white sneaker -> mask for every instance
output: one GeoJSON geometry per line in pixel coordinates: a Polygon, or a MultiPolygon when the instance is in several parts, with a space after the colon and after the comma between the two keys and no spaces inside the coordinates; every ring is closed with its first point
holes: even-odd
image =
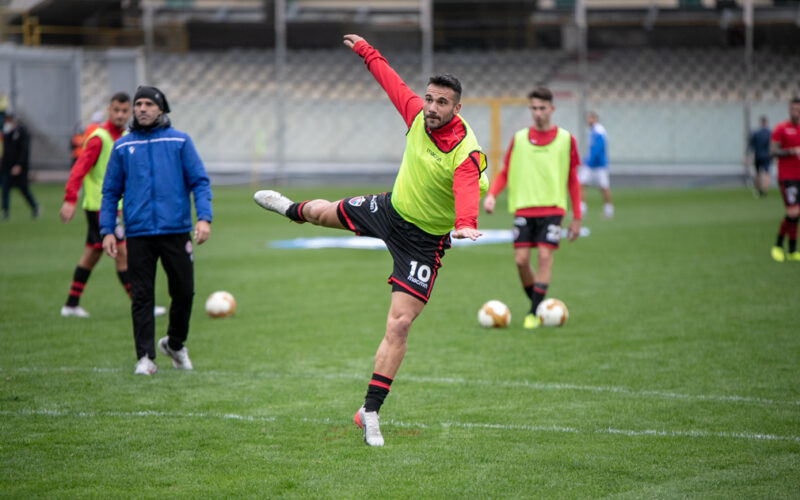
{"type": "Polygon", "coordinates": [[[613,204],[608,203],[604,205],[603,209],[604,217],[609,219],[614,217],[614,208],[613,204]]]}
{"type": "Polygon", "coordinates": [[[70,306],[64,305],[61,309],[60,313],[62,317],[74,317],[87,318],[90,316],[89,313],[79,306],[70,306]]]}
{"type": "Polygon", "coordinates": [[[137,363],[135,369],[134,374],[141,375],[151,375],[157,372],[157,367],[155,363],[145,354],[137,363]]]}
{"type": "Polygon", "coordinates": [[[167,307],[155,305],[157,306],[154,306],[154,316],[157,317],[164,316],[166,313],[166,308],[167,307]]]}
{"type": "Polygon", "coordinates": [[[184,345],[180,350],[176,351],[170,348],[168,344],[168,337],[166,336],[158,340],[158,348],[160,352],[170,357],[174,368],[181,370],[193,370],[193,366],[188,356],[187,348],[184,345]]]}
{"type": "Polygon", "coordinates": [[[292,201],[280,193],[272,190],[261,190],[254,193],[253,198],[256,203],[263,208],[285,216],[288,209],[292,204],[292,201]]]}
{"type": "Polygon", "coordinates": [[[363,406],[357,411],[354,417],[354,423],[364,431],[364,442],[370,446],[383,446],[384,442],[379,425],[379,417],[377,412],[367,412],[363,406]]]}

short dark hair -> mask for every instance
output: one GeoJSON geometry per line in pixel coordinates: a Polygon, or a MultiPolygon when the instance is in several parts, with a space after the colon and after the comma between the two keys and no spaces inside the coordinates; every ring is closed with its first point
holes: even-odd
{"type": "Polygon", "coordinates": [[[428,85],[433,85],[450,88],[456,93],[456,102],[459,102],[462,92],[462,87],[460,81],[454,76],[448,73],[431,76],[428,82],[428,85]]]}
{"type": "Polygon", "coordinates": [[[130,95],[124,92],[118,92],[114,94],[111,97],[109,102],[114,102],[125,103],[130,102],[130,95]]]}
{"type": "Polygon", "coordinates": [[[790,102],[790,104],[800,104],[800,96],[796,96],[795,98],[794,96],[790,102]]]}
{"type": "Polygon", "coordinates": [[[528,95],[528,100],[535,98],[551,102],[552,104],[553,99],[553,95],[551,91],[546,87],[542,86],[538,86],[532,90],[528,95]]]}

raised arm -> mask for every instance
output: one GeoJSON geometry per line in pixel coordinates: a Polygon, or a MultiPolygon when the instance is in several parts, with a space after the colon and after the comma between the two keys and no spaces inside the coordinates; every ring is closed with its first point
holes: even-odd
{"type": "Polygon", "coordinates": [[[346,46],[350,48],[363,59],[369,71],[385,91],[393,104],[403,118],[409,128],[414,118],[422,108],[423,100],[412,91],[408,87],[399,76],[389,65],[385,58],[362,37],[355,34],[346,34],[343,41],[346,46]]]}

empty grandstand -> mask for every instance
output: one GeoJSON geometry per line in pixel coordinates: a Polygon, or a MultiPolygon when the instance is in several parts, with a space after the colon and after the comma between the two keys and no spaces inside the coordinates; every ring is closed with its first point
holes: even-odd
{"type": "MultiPolygon", "coordinates": [[[[579,132],[583,109],[597,109],[613,136],[609,150],[617,172],[734,174],[741,171],[744,139],[753,117],[764,113],[775,122],[783,116],[787,100],[800,92],[800,54],[794,48],[799,39],[797,2],[753,0],[751,15],[747,1],[621,0],[612,2],[559,0],[482,2],[422,1],[385,2],[246,0],[227,2],[213,0],[86,2],[3,2],[1,66],[21,67],[48,51],[71,56],[56,78],[74,78],[77,93],[61,92],[59,98],[77,102],[60,110],[58,119],[29,117],[47,154],[34,155],[36,168],[68,169],[67,139],[76,123],[86,123],[112,90],[129,90],[142,81],[159,86],[170,96],[174,122],[191,134],[212,172],[288,177],[330,172],[381,172],[396,168],[404,128],[369,75],[340,43],[342,33],[358,32],[373,40],[411,87],[421,90],[428,72],[452,72],[464,82],[465,113],[496,164],[511,131],[528,120],[523,97],[532,86],[543,82],[556,90],[557,122],[579,132]]],[[[20,80],[21,70],[2,73],[0,89],[22,113],[39,114],[20,80]]]]}

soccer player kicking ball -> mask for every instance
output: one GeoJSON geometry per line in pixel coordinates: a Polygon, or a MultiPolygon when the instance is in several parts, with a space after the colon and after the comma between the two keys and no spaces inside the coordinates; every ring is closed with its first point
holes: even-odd
{"type": "Polygon", "coordinates": [[[506,153],[503,169],[493,181],[483,204],[487,214],[494,211],[497,195],[508,185],[508,210],[514,214],[514,258],[524,291],[531,301],[530,311],[525,317],[523,326],[527,329],[536,328],[541,324],[535,313],[538,306],[544,298],[550,282],[554,250],[558,249],[561,236],[561,222],[567,207],[567,193],[571,202],[573,217],[568,230],[569,241],[574,241],[579,234],[581,223],[581,199],[577,171],[580,162],[574,137],[566,130],[551,124],[550,118],[554,109],[551,91],[544,87],[537,87],[528,95],[534,126],[517,131],[506,153]],[[530,247],[538,248],[537,269],[535,273],[530,263],[530,247]]]}
{"type": "Polygon", "coordinates": [[[785,217],[781,222],[776,242],[771,251],[771,256],[775,261],[782,262],[786,260],[793,261],[800,261],[800,253],[797,248],[798,221],[800,217],[800,98],[796,97],[790,103],[789,109],[790,119],[777,125],[772,132],[770,142],[770,155],[777,157],[778,173],[778,180],[785,207],[785,217]],[[788,252],[784,255],[783,242],[788,235],[788,252]]]}
{"type": "Polygon", "coordinates": [[[410,327],[427,302],[446,249],[450,248],[450,237],[477,239],[481,234],[477,229],[479,199],[489,185],[485,174],[486,160],[472,130],[459,114],[462,85],[454,76],[446,74],[430,77],[423,99],[414,94],[388,64],[381,54],[357,34],[344,35],[344,44],[362,57],[369,71],[383,88],[407,125],[406,145],[401,165],[392,191],[376,195],[356,196],[333,202],[319,199],[295,203],[278,192],[266,190],[256,192],[253,197],[257,204],[297,222],[349,230],[359,235],[377,237],[384,241],[394,261],[393,271],[388,280],[393,289],[384,337],[376,352],[372,377],[369,383],[364,404],[354,415],[354,423],[364,430],[364,441],[371,446],[382,446],[384,442],[379,426],[378,414],[403,359],[410,327]]]}

